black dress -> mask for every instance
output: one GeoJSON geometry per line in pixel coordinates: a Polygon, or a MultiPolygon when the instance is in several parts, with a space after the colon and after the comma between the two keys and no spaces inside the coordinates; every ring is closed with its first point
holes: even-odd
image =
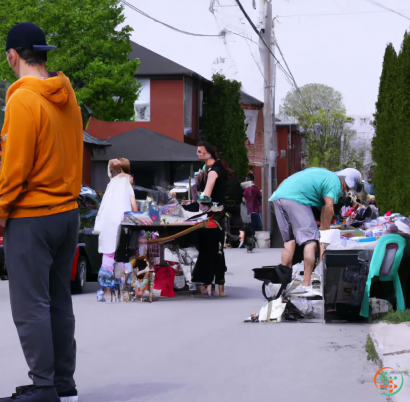
{"type": "MultiPolygon", "coordinates": [[[[198,229],[198,243],[197,247],[199,252],[197,261],[193,271],[192,282],[197,283],[202,283],[206,285],[214,283],[220,285],[224,285],[226,268],[224,252],[223,250],[225,239],[225,233],[223,229],[224,226],[223,221],[225,217],[225,212],[223,211],[216,215],[214,219],[220,224],[221,228],[211,229],[198,229]]],[[[217,160],[208,172],[215,171],[218,175],[211,196],[213,202],[223,205],[225,200],[225,193],[227,174],[220,160],[217,160]]],[[[206,183],[204,183],[203,187],[200,191],[204,190],[206,183]]]]}

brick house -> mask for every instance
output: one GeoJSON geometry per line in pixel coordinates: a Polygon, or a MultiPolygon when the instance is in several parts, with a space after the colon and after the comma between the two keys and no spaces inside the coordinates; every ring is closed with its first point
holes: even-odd
{"type": "MultiPolygon", "coordinates": [[[[178,172],[178,176],[189,175],[190,165],[198,162],[194,146],[200,139],[200,122],[204,92],[211,88],[212,82],[194,72],[150,50],[132,42],[133,51],[130,55],[131,59],[140,58],[140,66],[135,75],[142,87],[135,105],[135,121],[123,121],[107,122],[91,119],[87,128],[87,133],[100,140],[107,141],[111,146],[89,155],[91,168],[84,178],[84,182],[99,190],[108,180],[106,173],[106,162],[112,157],[124,156],[124,150],[129,156],[132,170],[139,181],[144,175],[147,186],[149,180],[154,181],[156,185],[166,186],[174,181],[178,172]],[[165,160],[159,162],[156,149],[145,148],[145,154],[140,154],[141,141],[151,141],[161,147],[161,137],[164,145],[173,150],[165,160]]],[[[241,91],[241,106],[246,110],[262,110],[263,103],[241,91]]]]}
{"type": "MultiPolygon", "coordinates": [[[[302,169],[301,142],[301,138],[298,125],[291,123],[287,123],[276,119],[277,142],[278,146],[277,171],[278,186],[288,177],[302,169]]],[[[255,176],[255,183],[260,189],[262,185],[263,145],[264,123],[263,111],[261,107],[257,113],[257,123],[254,137],[249,136],[246,145],[248,149],[248,159],[255,176]]]]}

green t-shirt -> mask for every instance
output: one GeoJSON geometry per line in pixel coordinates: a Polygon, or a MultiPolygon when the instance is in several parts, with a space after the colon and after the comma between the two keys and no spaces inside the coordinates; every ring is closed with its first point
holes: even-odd
{"type": "Polygon", "coordinates": [[[277,199],[285,199],[294,201],[307,206],[322,208],[324,204],[324,198],[329,197],[333,198],[335,205],[338,201],[339,195],[341,191],[341,182],[338,176],[332,172],[322,168],[309,168],[295,174],[286,179],[273,194],[270,199],[271,202],[277,199]]]}

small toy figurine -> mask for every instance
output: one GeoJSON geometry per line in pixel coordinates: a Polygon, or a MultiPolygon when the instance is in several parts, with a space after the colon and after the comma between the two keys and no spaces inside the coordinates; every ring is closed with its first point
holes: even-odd
{"type": "Polygon", "coordinates": [[[122,300],[127,303],[132,300],[132,295],[130,294],[135,292],[134,291],[131,286],[132,284],[133,277],[132,273],[137,261],[136,256],[134,256],[130,258],[129,263],[126,264],[125,274],[125,278],[123,280],[123,284],[121,294],[122,292],[122,300]]]}
{"type": "Polygon", "coordinates": [[[139,302],[144,302],[143,295],[144,291],[147,290],[148,284],[149,271],[149,267],[148,267],[143,270],[137,272],[136,275],[136,279],[132,285],[132,286],[135,290],[135,300],[138,296],[140,298],[139,302]]]}

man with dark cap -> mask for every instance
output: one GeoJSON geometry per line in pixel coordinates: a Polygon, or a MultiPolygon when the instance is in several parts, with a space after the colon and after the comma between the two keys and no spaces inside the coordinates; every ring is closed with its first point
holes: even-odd
{"type": "Polygon", "coordinates": [[[83,138],[81,113],[72,87],[68,78],[61,72],[56,73],[46,71],[47,52],[55,47],[47,45],[44,32],[34,24],[22,23],[11,28],[8,34],[6,46],[7,60],[18,79],[9,89],[7,94],[4,125],[1,133],[2,161],[0,176],[0,225],[5,226],[4,243],[5,259],[8,273],[12,314],[28,366],[33,385],[18,388],[13,396],[0,401],[55,402],[74,402],[78,400],[74,378],[76,351],[74,332],[75,324],[71,296],[71,267],[77,244],[79,220],[77,200],[81,187],[83,138]]]}

